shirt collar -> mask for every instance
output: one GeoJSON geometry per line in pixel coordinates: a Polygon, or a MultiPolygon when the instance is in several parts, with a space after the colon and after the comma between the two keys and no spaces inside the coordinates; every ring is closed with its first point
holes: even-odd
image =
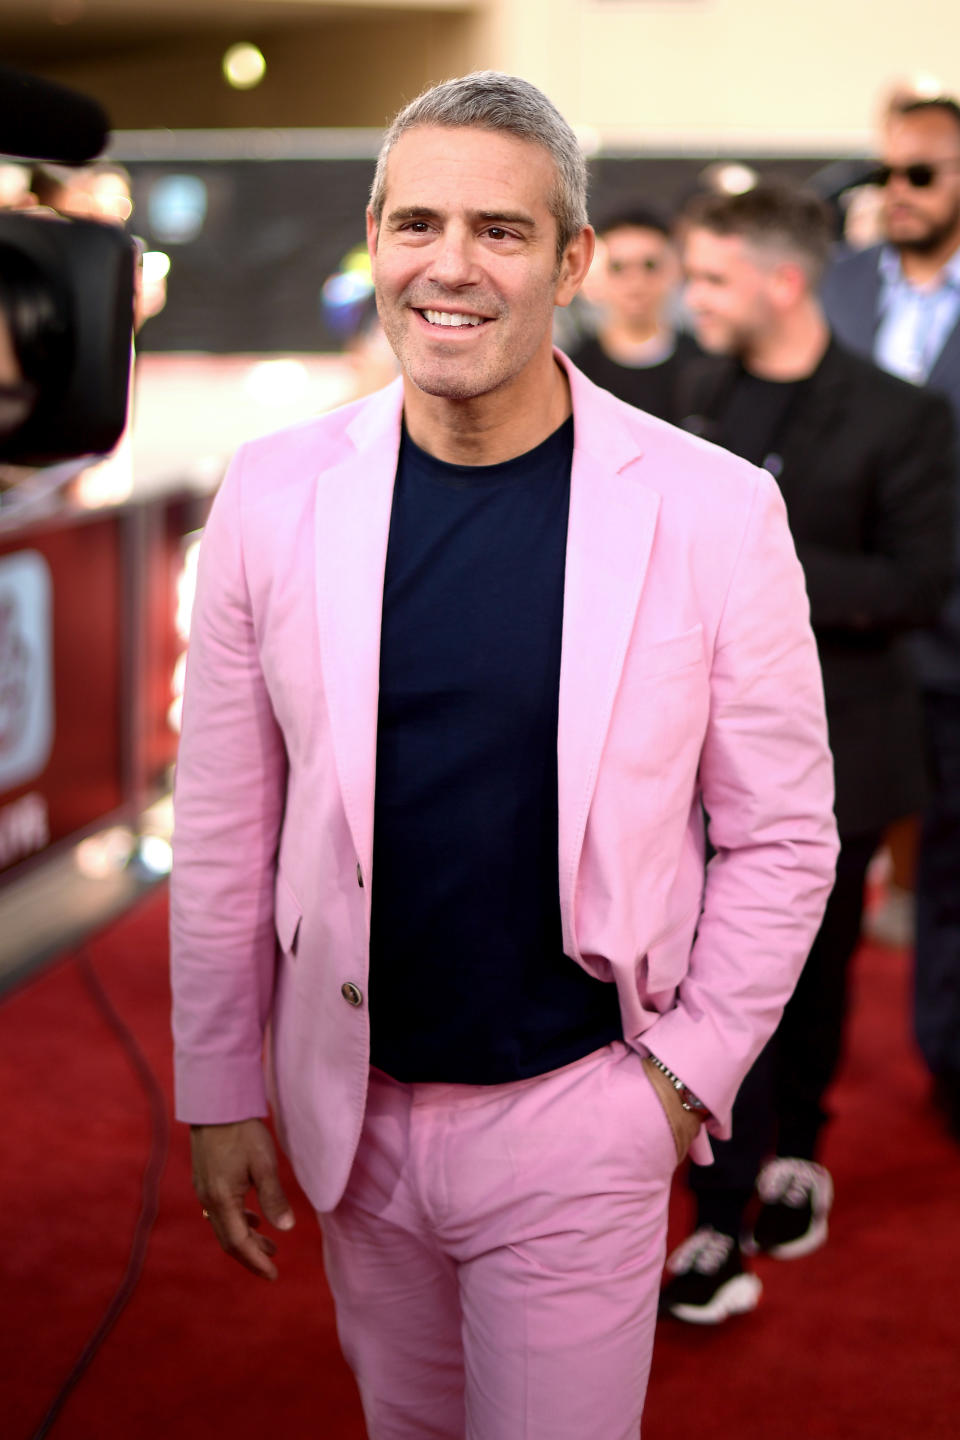
{"type": "MultiPolygon", "coordinates": [[[[909,286],[909,282],[905,279],[899,254],[891,244],[885,244],[881,251],[878,264],[878,271],[883,287],[887,292],[901,285],[909,286]]],[[[960,293],[960,248],[958,248],[942,268],[937,289],[949,288],[960,293]]]]}

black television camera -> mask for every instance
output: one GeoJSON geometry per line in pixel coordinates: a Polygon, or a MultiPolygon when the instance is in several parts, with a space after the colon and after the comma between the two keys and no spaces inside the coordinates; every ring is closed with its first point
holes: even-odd
{"type": "MultiPolygon", "coordinates": [[[[0,212],[0,360],[6,367],[0,375],[0,460],[26,466],[38,466],[88,454],[104,454],[115,446],[125,426],[133,328],[134,275],[137,256],[133,240],[116,227],[89,220],[67,219],[42,210],[0,212]]],[[[97,103],[64,87],[0,66],[0,152],[10,157],[79,165],[98,156],[106,142],[109,121],[97,103]]]]}

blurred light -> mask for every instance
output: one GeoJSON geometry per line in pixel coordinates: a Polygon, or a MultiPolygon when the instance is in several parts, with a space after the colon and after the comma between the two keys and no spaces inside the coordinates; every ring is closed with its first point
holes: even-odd
{"type": "Polygon", "coordinates": [[[171,692],[173,696],[166,713],[168,727],[175,734],[180,734],[182,727],[183,695],[186,669],[187,652],[183,651],[175,663],[171,681],[171,692]]]}
{"type": "Polygon", "coordinates": [[[702,171],[701,182],[717,193],[729,195],[745,194],[757,185],[759,178],[757,172],[750,167],[738,162],[715,162],[702,171]]]}
{"type": "Polygon", "coordinates": [[[74,851],[74,862],[78,870],[84,877],[92,879],[106,879],[124,869],[133,853],[135,838],[131,830],[124,826],[117,826],[89,837],[78,844],[74,851]]]}
{"type": "Polygon", "coordinates": [[[184,644],[189,640],[191,618],[196,588],[198,563],[200,548],[200,536],[198,532],[189,538],[184,549],[182,567],[176,581],[176,611],[175,622],[177,633],[184,644]]]}
{"type": "Polygon", "coordinates": [[[166,716],[168,727],[175,735],[179,735],[182,729],[183,695],[174,698],[171,702],[167,710],[166,716]]]}
{"type": "Polygon", "coordinates": [[[373,283],[369,274],[365,275],[358,270],[348,270],[335,273],[327,279],[322,288],[323,301],[326,306],[337,308],[353,305],[368,298],[373,290],[373,283]]]}
{"type": "Polygon", "coordinates": [[[200,233],[206,220],[208,200],[206,183],[196,175],[174,174],[162,177],[153,184],[148,197],[148,212],[149,226],[152,236],[163,243],[184,244],[193,241],[200,233]]]}
{"type": "Polygon", "coordinates": [[[930,73],[919,73],[912,79],[910,87],[916,96],[923,99],[930,99],[937,98],[947,93],[946,89],[940,79],[930,73]]]}
{"type": "Polygon", "coordinates": [[[370,312],[374,290],[371,261],[366,245],[356,245],[344,256],[337,270],[327,278],[321,289],[320,304],[324,322],[333,333],[341,337],[352,337],[361,327],[370,312]]]}
{"type": "Polygon", "coordinates": [[[150,874],[156,876],[165,876],[170,874],[172,869],[172,848],[169,840],[157,834],[146,834],[141,837],[137,849],[137,858],[141,866],[150,874]]]}
{"type": "Polygon", "coordinates": [[[27,167],[17,164],[0,161],[0,209],[12,209],[21,205],[30,203],[30,172],[27,167]]]}
{"type": "Polygon", "coordinates": [[[223,56],[222,68],[225,79],[231,87],[242,90],[251,89],[260,83],[264,77],[266,69],[265,59],[261,51],[254,45],[247,43],[239,43],[230,47],[223,56]]]}
{"type": "Polygon", "coordinates": [[[599,130],[593,126],[579,125],[575,127],[576,138],[583,154],[589,157],[596,155],[600,152],[602,145],[602,138],[599,130]]]}
{"type": "Polygon", "coordinates": [[[152,250],[144,252],[141,258],[144,283],[157,283],[166,278],[170,270],[170,258],[165,252],[152,250]]]}
{"type": "Polygon", "coordinates": [[[273,407],[294,405],[301,400],[309,385],[308,369],[299,361],[294,359],[275,359],[256,363],[245,377],[244,388],[257,403],[273,407]]]}

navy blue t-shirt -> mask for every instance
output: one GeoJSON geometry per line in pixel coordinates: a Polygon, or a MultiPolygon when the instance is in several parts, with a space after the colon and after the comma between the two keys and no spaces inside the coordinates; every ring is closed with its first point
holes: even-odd
{"type": "Polygon", "coordinates": [[[440,462],[403,436],[390,524],[381,641],[369,995],[373,1064],[403,1082],[497,1083],[533,1075],[570,1063],[622,1035],[615,985],[595,980],[563,954],[558,886],[557,733],[565,558],[573,436],[572,417],[535,450],[502,464],[472,468],[440,462]]]}

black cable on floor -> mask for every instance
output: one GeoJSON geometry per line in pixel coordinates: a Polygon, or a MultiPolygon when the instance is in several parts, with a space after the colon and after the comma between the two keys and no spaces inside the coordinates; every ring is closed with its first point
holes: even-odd
{"type": "Polygon", "coordinates": [[[75,1364],[59,1389],[31,1440],[42,1440],[49,1434],[69,1396],[80,1380],[132,1296],[141,1276],[151,1232],[158,1213],[160,1184],[169,1148],[170,1126],[165,1093],[135,1037],[118,1012],[95,972],[88,948],[84,945],[76,953],[77,968],[93,1002],[119,1041],[148,1100],[151,1135],[149,1153],[142,1180],[140,1208],[125,1272],[99,1323],[84,1346],[75,1364]]]}

